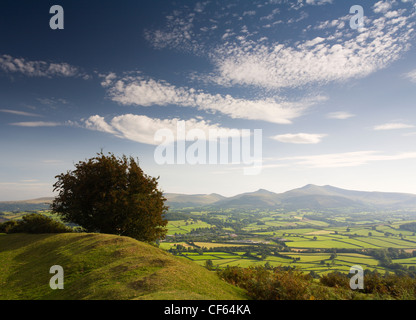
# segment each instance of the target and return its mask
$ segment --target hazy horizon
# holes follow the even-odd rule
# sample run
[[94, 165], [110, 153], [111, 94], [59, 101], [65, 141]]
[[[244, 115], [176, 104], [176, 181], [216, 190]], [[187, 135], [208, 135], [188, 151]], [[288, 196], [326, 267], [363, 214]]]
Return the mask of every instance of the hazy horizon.
[[[336, 186], [326, 185], [320, 186], [312, 184], [307, 184], [307, 185], [296, 187], [298, 188], [288, 189], [280, 192], [276, 192], [266, 189], [262, 188], [255, 190], [249, 190], [244, 192], [238, 193], [230, 193], [227, 195], [214, 192], [210, 193], [178, 193], [164, 192], [164, 194], [175, 194], [187, 196], [209, 195], [214, 194], [227, 198], [231, 198], [238, 195], [254, 193], [264, 190], [265, 191], [277, 194], [284, 193], [286, 192], [304, 188], [309, 186], [322, 187], [332, 187], [340, 189], [349, 191], [368, 192], [374, 192], [397, 193], [395, 192], [390, 192], [374, 190], [356, 190], [340, 188]], [[13, 202], [26, 201], [37, 200], [47, 198], [53, 198], [57, 195], [50, 195], [52, 196], [44, 197], [33, 198], [23, 199], [0, 200], [0, 202]], [[400, 193], [403, 194], [416, 195], [416, 193]]]

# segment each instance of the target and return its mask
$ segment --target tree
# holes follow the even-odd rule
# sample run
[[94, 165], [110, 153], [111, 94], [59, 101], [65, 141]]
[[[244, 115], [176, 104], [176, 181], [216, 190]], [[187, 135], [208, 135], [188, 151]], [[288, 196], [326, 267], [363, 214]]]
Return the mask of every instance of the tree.
[[169, 208], [164, 205], [166, 200], [158, 187], [157, 178], [151, 177], [144, 173], [134, 158], [123, 156], [119, 159], [113, 154], [104, 155], [102, 151], [97, 156], [85, 161], [81, 161], [75, 165], [75, 170], [56, 176], [57, 181], [53, 186], [59, 193], [51, 205], [52, 211], [61, 215], [63, 221], [75, 223], [82, 227], [88, 232], [96, 232], [123, 235], [142, 241], [152, 242], [164, 237], [167, 231], [166, 229], [167, 221], [164, 216]]
[[205, 267], [209, 270], [213, 270], [214, 266], [212, 260], [209, 259], [205, 261]]

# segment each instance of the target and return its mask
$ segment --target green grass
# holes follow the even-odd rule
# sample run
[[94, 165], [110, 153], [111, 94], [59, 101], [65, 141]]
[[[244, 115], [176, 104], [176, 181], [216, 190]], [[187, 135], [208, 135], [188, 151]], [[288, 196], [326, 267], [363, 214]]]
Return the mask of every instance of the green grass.
[[194, 229], [203, 228], [209, 228], [213, 227], [209, 224], [205, 222], [199, 220], [195, 222], [191, 220], [186, 221], [184, 220], [179, 220], [175, 221], [169, 221], [168, 226], [168, 235], [172, 235], [176, 233], [179, 234], [186, 234], [190, 232]]
[[[219, 279], [216, 274], [184, 258], [175, 257], [162, 250], [127, 237], [101, 234], [70, 233], [72, 234], [44, 234], [38, 235], [18, 234], [0, 235], [0, 300], [28, 300], [46, 299], [89, 300], [166, 299], [195, 299], [199, 300], [206, 299], [218, 300], [229, 299], [244, 299], [245, 295], [241, 290]], [[48, 272], [52, 265], [61, 265], [64, 270], [64, 290], [52, 290], [49, 286], [50, 277], [54, 276]]]

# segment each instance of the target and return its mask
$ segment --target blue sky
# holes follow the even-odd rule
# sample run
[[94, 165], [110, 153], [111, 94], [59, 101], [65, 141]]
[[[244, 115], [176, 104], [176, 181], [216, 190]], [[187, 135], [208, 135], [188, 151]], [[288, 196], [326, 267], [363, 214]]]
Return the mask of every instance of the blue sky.
[[[101, 151], [137, 157], [145, 173], [159, 177], [160, 188], [166, 192], [197, 193], [219, 193], [228, 196], [261, 188], [281, 192], [311, 183], [351, 189], [416, 193], [416, 29], [415, 0], [367, 1], [323, 0], [215, 1], [37, 1], [1, 1], [0, 16], [0, 200], [15, 200], [51, 196], [56, 175], [74, 168], [73, 164], [91, 157]], [[179, 121], [185, 121], [188, 130], [197, 129], [207, 132], [212, 129], [262, 130], [262, 171], [254, 175], [244, 175], [244, 164], [158, 164], [155, 160], [155, 134], [160, 128], [174, 131]], [[51, 30], [49, 22], [53, 15], [48, 12], [52, 5], [60, 5], [64, 11], [64, 29]], [[364, 27], [352, 28], [349, 22], [355, 18], [349, 9], [354, 5], [361, 5], [364, 11]]]

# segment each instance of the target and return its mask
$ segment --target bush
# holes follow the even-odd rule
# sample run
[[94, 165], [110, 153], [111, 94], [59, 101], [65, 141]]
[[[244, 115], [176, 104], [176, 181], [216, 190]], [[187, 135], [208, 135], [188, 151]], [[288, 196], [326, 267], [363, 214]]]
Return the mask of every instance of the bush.
[[22, 217], [22, 220], [16, 221], [8, 221], [4, 223], [0, 224], [0, 232], [9, 233], [30, 233], [34, 234], [47, 233], [65, 233], [72, 232], [72, 229], [59, 222], [52, 219], [46, 216], [39, 214], [29, 214]]
[[245, 289], [250, 297], [257, 300], [308, 300], [313, 298], [309, 289], [312, 279], [308, 276], [293, 270], [286, 271], [276, 268], [272, 270], [268, 270], [261, 266], [256, 267], [243, 268], [235, 267], [228, 267], [219, 273], [220, 277], [228, 282]]
[[342, 274], [338, 272], [333, 272], [322, 276], [319, 281], [324, 285], [329, 287], [342, 288], [349, 288], [349, 279], [346, 274]]
[[3, 223], [0, 223], [0, 233], [10, 233], [10, 231], [18, 225], [18, 222], [14, 220], [10, 220]]

